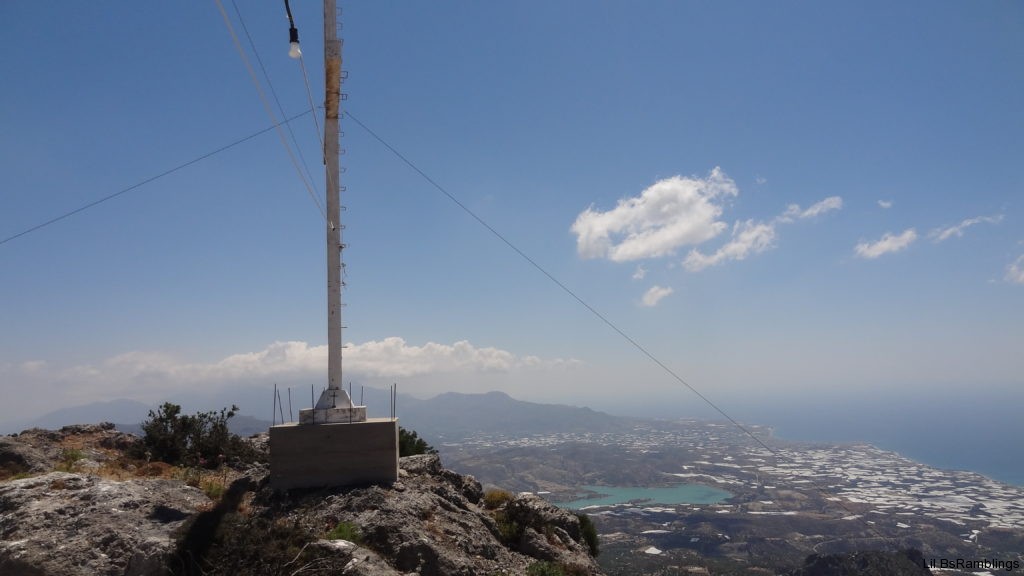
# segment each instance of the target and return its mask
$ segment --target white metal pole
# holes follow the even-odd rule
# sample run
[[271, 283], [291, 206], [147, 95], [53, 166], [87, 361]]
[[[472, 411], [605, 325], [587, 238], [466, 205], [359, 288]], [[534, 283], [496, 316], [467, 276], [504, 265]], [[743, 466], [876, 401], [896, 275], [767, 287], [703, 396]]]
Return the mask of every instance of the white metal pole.
[[326, 91], [325, 102], [325, 154], [326, 173], [328, 302], [328, 388], [342, 391], [342, 249], [342, 227], [340, 219], [339, 119], [341, 72], [341, 43], [337, 37], [336, 0], [324, 0], [324, 54]]

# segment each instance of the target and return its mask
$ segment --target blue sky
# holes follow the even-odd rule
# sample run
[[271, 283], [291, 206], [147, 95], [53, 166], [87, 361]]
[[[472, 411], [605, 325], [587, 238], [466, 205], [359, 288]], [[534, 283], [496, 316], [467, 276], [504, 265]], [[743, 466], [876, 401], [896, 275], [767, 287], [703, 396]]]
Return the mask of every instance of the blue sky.
[[[726, 410], [766, 398], [781, 402], [871, 395], [986, 392], [1023, 400], [1024, 242], [1021, 159], [1024, 155], [1024, 7], [1014, 2], [803, 3], [569, 2], [343, 2], [347, 109], [564, 284]], [[60, 222], [0, 245], [0, 386], [8, 397], [0, 406], [0, 422], [24, 418], [64, 406], [127, 396], [148, 402], [231, 391], [262, 398], [274, 383], [304, 387], [326, 381], [323, 222], [276, 134], [269, 132]], [[344, 122], [347, 381], [400, 387], [411, 394], [502, 389], [519, 398], [616, 408], [656, 403], [662, 416], [699, 413], [699, 401], [498, 240], [352, 121]], [[10, 49], [0, 54], [0, 239], [127, 187], [272, 125], [214, 1], [188, 4], [4, 3]], [[298, 63], [288, 58], [283, 5], [237, 2], [286, 116], [309, 108]], [[296, 0], [293, 4], [316, 102], [322, 101], [319, 3]], [[319, 194], [324, 181], [315, 127], [309, 114], [291, 124]], [[225, 7], [253, 65], [257, 66], [231, 1]]]

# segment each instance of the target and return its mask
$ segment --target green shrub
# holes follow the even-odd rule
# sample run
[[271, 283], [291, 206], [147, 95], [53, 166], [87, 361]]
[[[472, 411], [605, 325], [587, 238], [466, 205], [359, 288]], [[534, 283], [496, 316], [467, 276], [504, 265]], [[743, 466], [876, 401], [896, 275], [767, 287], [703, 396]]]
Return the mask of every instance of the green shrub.
[[422, 439], [418, 437], [418, 434], [414, 431], [410, 431], [403, 428], [399, 427], [399, 453], [400, 457], [410, 456], [424, 454], [437, 454], [437, 450]]
[[493, 510], [502, 507], [513, 498], [513, 494], [504, 490], [495, 488], [487, 490], [484, 494], [483, 500], [485, 508]]
[[180, 470], [175, 473], [174, 476], [188, 486], [199, 488], [201, 484], [202, 476], [202, 472], [200, 469], [193, 467], [189, 467]]
[[356, 543], [361, 543], [362, 539], [362, 533], [360, 528], [354, 523], [344, 521], [339, 523], [331, 531], [326, 534], [326, 539], [333, 540], [345, 540]]
[[73, 448], [63, 448], [60, 454], [60, 462], [56, 467], [57, 471], [71, 472], [79, 460], [85, 459], [85, 454], [81, 450]]
[[590, 518], [584, 513], [577, 513], [576, 515], [580, 522], [581, 534], [591, 556], [596, 558], [599, 554], [599, 543], [596, 528]]
[[500, 510], [495, 513], [494, 518], [496, 522], [499, 533], [499, 538], [505, 545], [516, 545], [522, 538], [525, 528], [517, 522], [508, 518], [504, 510]]
[[205, 495], [212, 500], [216, 501], [221, 499], [226, 490], [224, 483], [216, 479], [212, 479], [201, 482], [201, 488]]
[[150, 410], [148, 420], [142, 423], [143, 440], [131, 454], [136, 457], [146, 457], [171, 464], [212, 469], [229, 460], [237, 459], [252, 461], [257, 458], [254, 450], [240, 438], [229, 432], [227, 422], [237, 413], [237, 406], [193, 415], [182, 415], [180, 406], [168, 402], [160, 406], [156, 412]]

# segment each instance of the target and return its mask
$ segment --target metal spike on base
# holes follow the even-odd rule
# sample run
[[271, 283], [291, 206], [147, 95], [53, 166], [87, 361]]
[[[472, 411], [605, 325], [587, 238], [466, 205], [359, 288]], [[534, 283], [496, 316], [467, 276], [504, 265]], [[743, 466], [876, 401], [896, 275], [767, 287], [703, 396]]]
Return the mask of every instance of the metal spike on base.
[[366, 422], [366, 406], [355, 406], [347, 392], [339, 388], [327, 388], [322, 393], [314, 408], [300, 410], [299, 417], [299, 424], [348, 423]]

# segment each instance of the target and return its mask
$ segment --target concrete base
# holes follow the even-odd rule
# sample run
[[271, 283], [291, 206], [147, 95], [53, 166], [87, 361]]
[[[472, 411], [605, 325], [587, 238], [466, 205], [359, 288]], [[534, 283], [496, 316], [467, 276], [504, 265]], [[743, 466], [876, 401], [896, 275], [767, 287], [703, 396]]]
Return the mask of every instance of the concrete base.
[[269, 435], [270, 484], [276, 491], [297, 488], [331, 487], [373, 483], [386, 484], [395, 482], [398, 477], [398, 420], [381, 418], [352, 423], [304, 424], [289, 423], [271, 427]]
[[365, 406], [351, 406], [353, 407], [331, 408], [319, 409], [321, 408], [303, 409], [299, 411], [299, 424], [343, 423], [358, 423], [366, 421], [367, 419]]
[[327, 387], [322, 393], [314, 408], [300, 410], [299, 424], [337, 423], [353, 423], [366, 421], [366, 406], [355, 406], [352, 402], [349, 394], [340, 388], [333, 388]]

